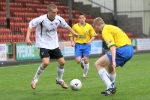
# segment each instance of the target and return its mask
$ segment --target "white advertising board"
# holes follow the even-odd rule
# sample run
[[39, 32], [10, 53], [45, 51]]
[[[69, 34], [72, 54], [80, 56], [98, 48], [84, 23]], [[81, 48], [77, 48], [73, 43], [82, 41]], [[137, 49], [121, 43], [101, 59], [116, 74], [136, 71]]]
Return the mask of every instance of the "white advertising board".
[[136, 39], [137, 41], [137, 51], [150, 50], [150, 39], [149, 38], [147, 39]]

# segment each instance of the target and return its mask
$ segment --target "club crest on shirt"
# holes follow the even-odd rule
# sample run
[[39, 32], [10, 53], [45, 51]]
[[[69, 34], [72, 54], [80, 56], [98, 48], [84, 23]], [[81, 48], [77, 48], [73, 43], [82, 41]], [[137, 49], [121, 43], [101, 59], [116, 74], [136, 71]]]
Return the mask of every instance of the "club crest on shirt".
[[112, 41], [113, 40], [110, 40], [107, 42], [106, 43], [108, 46]]
[[88, 30], [84, 31], [87, 33], [88, 33]]
[[58, 24], [59, 23], [55, 23], [56, 27]]
[[44, 55], [44, 52], [41, 52], [41, 55]]

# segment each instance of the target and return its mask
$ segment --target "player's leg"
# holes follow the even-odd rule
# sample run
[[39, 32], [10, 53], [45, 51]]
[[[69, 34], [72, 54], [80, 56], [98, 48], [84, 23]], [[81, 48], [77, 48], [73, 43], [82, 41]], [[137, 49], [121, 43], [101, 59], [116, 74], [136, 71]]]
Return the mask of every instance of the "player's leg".
[[108, 66], [108, 71], [110, 78], [111, 83], [112, 81], [112, 83], [114, 87], [116, 76], [116, 69], [111, 66]]
[[83, 76], [84, 78], [88, 76], [87, 75], [89, 70], [89, 60], [91, 48], [91, 46], [87, 44], [83, 44], [83, 45], [82, 49], [83, 47], [82, 51], [83, 49], [84, 62], [84, 71]]
[[64, 57], [62, 57], [58, 59], [58, 62], [59, 64], [57, 68], [57, 74], [58, 72], [57, 76], [57, 80], [60, 81], [62, 80], [64, 72], [64, 68], [65, 62]]
[[80, 61], [81, 67], [82, 68], [84, 69], [84, 65], [85, 65], [84, 61], [84, 57], [82, 55], [81, 59], [81, 63]]
[[112, 83], [111, 83], [109, 75], [105, 68], [105, 66], [111, 66], [111, 62], [110, 62], [108, 57], [106, 56], [108, 55], [103, 55], [102, 57], [97, 60], [94, 64], [94, 65], [97, 70], [99, 75], [102, 79], [106, 85], [108, 89], [109, 87]]
[[41, 74], [48, 65], [49, 63], [49, 57], [48, 50], [43, 48], [40, 48], [39, 51], [40, 56], [42, 60], [42, 63], [38, 68], [33, 79], [31, 83], [31, 87], [34, 89], [35, 89], [38, 81]]
[[57, 59], [58, 63], [57, 70], [57, 74], [56, 83], [62, 86], [63, 88], [67, 89], [68, 87], [66, 83], [65, 85], [65, 83], [62, 78], [63, 78], [64, 70], [65, 60], [62, 54], [60, 49], [58, 48], [55, 49], [50, 51], [51, 57], [51, 59]]
[[83, 63], [81, 61], [82, 56], [83, 57], [81, 49], [81, 44], [75, 44], [75, 58], [77, 63], [79, 64]]
[[88, 62], [89, 58], [85, 56], [84, 57], [84, 67], [83, 78], [86, 78], [88, 74], [89, 68], [89, 60]]
[[97, 70], [99, 75], [103, 81], [106, 85], [107, 89], [104, 91], [100, 93], [107, 95], [113, 94], [112, 93], [111, 88], [112, 90], [114, 86], [113, 85], [110, 79], [110, 77], [108, 73], [105, 68], [105, 66], [111, 66], [111, 63], [107, 55], [106, 54], [104, 55], [95, 62], [94, 65]]

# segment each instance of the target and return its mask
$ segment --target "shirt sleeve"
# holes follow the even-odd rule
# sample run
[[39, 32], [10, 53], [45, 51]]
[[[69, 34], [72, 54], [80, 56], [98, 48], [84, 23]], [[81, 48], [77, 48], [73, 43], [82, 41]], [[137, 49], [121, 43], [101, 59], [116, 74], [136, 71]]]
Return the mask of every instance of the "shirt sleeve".
[[115, 45], [114, 39], [112, 35], [108, 30], [104, 30], [102, 33], [102, 36], [108, 47], [109, 48]]
[[68, 25], [65, 20], [61, 17], [60, 18], [60, 26], [64, 28], [68, 27]]
[[90, 27], [90, 35], [93, 37], [97, 36], [96, 32], [95, 32], [93, 27], [91, 25]]
[[42, 20], [44, 20], [42, 17], [42, 16], [32, 19], [29, 23], [29, 27], [31, 28], [34, 28], [38, 26], [38, 24], [42, 22]]

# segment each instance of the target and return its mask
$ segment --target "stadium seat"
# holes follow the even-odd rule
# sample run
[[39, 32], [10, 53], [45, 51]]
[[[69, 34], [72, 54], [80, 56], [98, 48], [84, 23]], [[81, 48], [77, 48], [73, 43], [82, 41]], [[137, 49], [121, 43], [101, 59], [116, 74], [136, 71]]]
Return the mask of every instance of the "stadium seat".
[[126, 33], [127, 35], [130, 39], [134, 38], [134, 34], [132, 33]]
[[63, 33], [63, 37], [65, 41], [69, 41], [69, 38], [68, 33]]
[[0, 11], [0, 15], [2, 15], [0, 17], [6, 17], [6, 12], [4, 11]]
[[6, 17], [1, 16], [0, 19], [0, 26], [4, 26], [6, 23]]
[[[53, 3], [57, 5], [58, 9], [58, 15], [59, 15], [64, 18], [67, 23], [69, 22], [69, 10], [68, 12], [69, 7], [64, 5], [62, 2], [58, 2], [54, 0], [10, 0], [10, 26], [11, 34], [1, 36], [2, 40], [0, 41], [7, 42], [12, 42], [12, 37], [14, 42], [20, 42], [25, 40], [20, 38], [26, 37], [25, 36], [27, 31], [28, 23], [34, 18], [47, 13], [47, 5], [51, 3]], [[0, 27], [1, 27], [5, 28], [7, 24], [6, 23], [6, 0], [0, 0]], [[60, 42], [64, 37], [64, 40], [68, 40], [68, 31], [62, 28], [58, 29], [58, 36]], [[73, 24], [78, 22], [78, 14], [82, 12], [83, 11], [76, 10], [72, 10], [72, 22]], [[35, 29], [34, 32], [31, 33], [31, 38], [34, 42], [35, 40]], [[87, 19], [93, 19], [93, 16], [89, 15], [86, 15]], [[87, 20], [87, 22], [91, 22], [91, 20]]]
[[10, 2], [10, 7], [17, 7], [21, 8], [22, 7], [22, 3]]
[[11, 17], [10, 20], [12, 22], [23, 22], [23, 21], [22, 17]]
[[2, 28], [0, 30], [1, 34], [0, 37], [0, 43], [7, 43], [12, 42], [10, 40], [12, 39], [10, 38], [12, 34], [11, 30], [10, 29]]
[[41, 4], [41, 1], [39, 0], [15, 0], [15, 2], [20, 3], [32, 3], [37, 4]]

